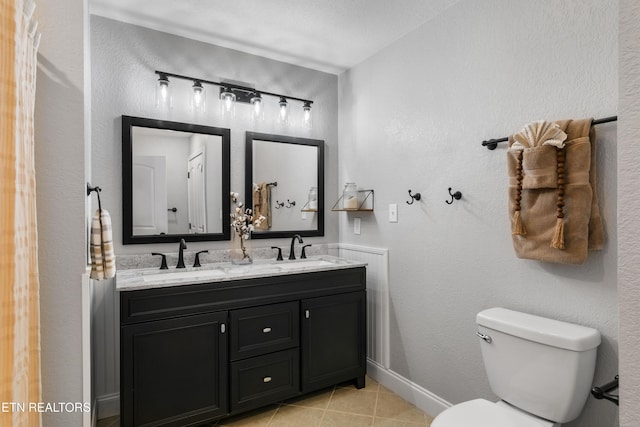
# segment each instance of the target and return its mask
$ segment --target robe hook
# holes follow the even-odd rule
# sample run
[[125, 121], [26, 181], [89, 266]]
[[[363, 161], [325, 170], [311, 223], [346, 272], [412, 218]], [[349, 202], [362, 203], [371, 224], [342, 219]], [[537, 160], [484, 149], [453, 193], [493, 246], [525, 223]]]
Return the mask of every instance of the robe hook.
[[411, 205], [415, 202], [413, 201], [420, 201], [421, 197], [421, 194], [419, 193], [412, 194], [412, 190], [409, 189], [408, 191], [410, 198], [411, 196], [411, 201], [407, 201], [405, 202], [409, 205]]
[[296, 205], [296, 202], [294, 201], [290, 201], [288, 198], [287, 201], [287, 206], [285, 207], [290, 208]]
[[284, 202], [280, 202], [277, 200], [276, 199], [276, 204], [275, 209], [279, 209], [283, 207], [284, 207], [285, 203]]
[[451, 200], [449, 201], [444, 201], [448, 204], [452, 204], [454, 200], [460, 200], [462, 196], [462, 193], [459, 191], [457, 191], [453, 193], [451, 192], [452, 188], [450, 187], [449, 186], [448, 190], [450, 197], [451, 195]]

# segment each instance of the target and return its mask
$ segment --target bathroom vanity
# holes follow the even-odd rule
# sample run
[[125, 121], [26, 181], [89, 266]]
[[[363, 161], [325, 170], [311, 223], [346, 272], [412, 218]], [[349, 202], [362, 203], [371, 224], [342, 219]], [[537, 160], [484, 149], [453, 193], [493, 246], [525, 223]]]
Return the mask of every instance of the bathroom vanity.
[[322, 260], [308, 260], [258, 263], [248, 266], [226, 264], [195, 270], [161, 272], [157, 270], [126, 270], [118, 274], [117, 287], [120, 292], [121, 356], [121, 426], [180, 426], [193, 425], [236, 414], [343, 382], [354, 381], [357, 388], [364, 387], [366, 364], [366, 273], [364, 264], [324, 256]]

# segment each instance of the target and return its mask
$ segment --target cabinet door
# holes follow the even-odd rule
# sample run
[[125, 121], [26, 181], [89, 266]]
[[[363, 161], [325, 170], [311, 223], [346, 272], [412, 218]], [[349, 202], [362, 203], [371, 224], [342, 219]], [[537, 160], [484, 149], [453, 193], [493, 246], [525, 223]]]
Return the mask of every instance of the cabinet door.
[[365, 291], [308, 299], [301, 301], [302, 321], [302, 391], [307, 392], [349, 380], [355, 380], [358, 388], [363, 387], [366, 370], [366, 302]]
[[121, 400], [121, 418], [123, 426], [181, 426], [207, 420], [228, 413], [228, 368], [226, 323], [227, 311], [144, 323], [122, 327], [121, 335], [122, 341], [121, 379], [123, 383]]

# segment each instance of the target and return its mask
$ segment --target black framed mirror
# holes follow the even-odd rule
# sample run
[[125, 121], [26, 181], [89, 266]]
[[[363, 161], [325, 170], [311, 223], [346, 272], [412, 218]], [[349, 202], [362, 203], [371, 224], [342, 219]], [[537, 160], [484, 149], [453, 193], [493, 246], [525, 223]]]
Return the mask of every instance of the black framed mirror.
[[246, 132], [245, 169], [245, 195], [252, 195], [246, 199], [247, 206], [252, 206], [256, 214], [267, 217], [260, 227], [256, 227], [251, 238], [275, 238], [290, 237], [294, 234], [305, 236], [324, 236], [324, 141], [320, 140], [252, 132]]
[[122, 115], [123, 244], [177, 242], [183, 238], [187, 241], [217, 241], [230, 239], [230, 129]]

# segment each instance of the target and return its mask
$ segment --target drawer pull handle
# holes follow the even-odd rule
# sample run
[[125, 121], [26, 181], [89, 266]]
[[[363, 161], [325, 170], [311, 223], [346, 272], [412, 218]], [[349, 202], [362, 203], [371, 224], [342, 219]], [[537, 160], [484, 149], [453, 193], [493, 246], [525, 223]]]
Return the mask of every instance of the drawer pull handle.
[[273, 330], [269, 327], [264, 327], [266, 328], [263, 328], [262, 332], [266, 334], [267, 333], [269, 333]]
[[272, 381], [272, 377], [268, 376], [266, 377], [264, 377], [263, 380], [264, 383], [268, 383]]

